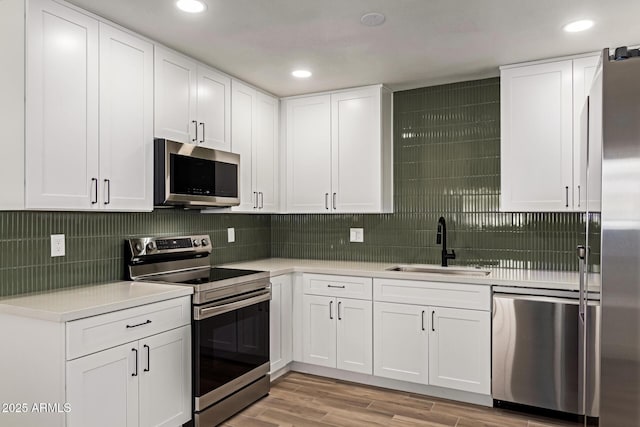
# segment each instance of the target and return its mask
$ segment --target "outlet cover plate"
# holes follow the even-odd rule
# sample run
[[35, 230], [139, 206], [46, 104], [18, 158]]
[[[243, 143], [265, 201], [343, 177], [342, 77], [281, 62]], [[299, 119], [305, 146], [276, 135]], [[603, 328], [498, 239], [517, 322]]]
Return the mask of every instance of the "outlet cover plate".
[[350, 242], [357, 242], [361, 243], [364, 242], [364, 229], [362, 228], [350, 228]]
[[65, 256], [65, 234], [55, 234], [51, 236], [51, 257], [58, 257]]
[[235, 228], [227, 228], [228, 236], [228, 243], [232, 243], [235, 242]]

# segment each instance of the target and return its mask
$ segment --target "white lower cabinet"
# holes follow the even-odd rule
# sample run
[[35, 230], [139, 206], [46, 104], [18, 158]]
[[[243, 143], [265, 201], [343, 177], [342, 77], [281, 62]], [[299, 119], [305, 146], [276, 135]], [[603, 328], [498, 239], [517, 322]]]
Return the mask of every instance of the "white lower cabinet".
[[429, 384], [436, 386], [461, 390], [483, 394], [491, 394], [491, 358], [491, 312], [436, 307], [431, 307], [430, 311], [429, 348]]
[[133, 376], [134, 368], [134, 350], [138, 352], [136, 343], [119, 346], [67, 362], [67, 401], [71, 406], [71, 410], [67, 417], [67, 426], [93, 426], [97, 427], [126, 426], [134, 426], [138, 424], [138, 378]]
[[270, 305], [270, 352], [271, 372], [272, 374], [288, 365], [292, 360], [292, 279], [291, 275], [284, 275], [271, 278], [272, 290], [272, 297]]
[[374, 302], [374, 375], [399, 380], [427, 384], [429, 372], [429, 362], [428, 355], [429, 339], [425, 317], [429, 307], [381, 302]]
[[68, 415], [67, 426], [129, 426], [175, 426], [183, 424], [191, 418], [191, 335], [189, 325], [92, 354], [67, 362], [67, 401], [71, 406], [72, 411]]
[[372, 305], [371, 301], [313, 295], [303, 295], [303, 361], [306, 363], [368, 374], [372, 374]]

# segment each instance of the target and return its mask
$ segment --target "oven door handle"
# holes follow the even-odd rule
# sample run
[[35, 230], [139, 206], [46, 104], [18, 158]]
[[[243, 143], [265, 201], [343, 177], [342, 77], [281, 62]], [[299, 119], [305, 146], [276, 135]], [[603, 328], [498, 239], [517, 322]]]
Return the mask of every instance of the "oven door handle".
[[262, 302], [271, 300], [271, 292], [267, 291], [259, 295], [238, 301], [205, 308], [199, 308], [194, 311], [194, 321], [203, 320], [218, 315], [253, 305]]

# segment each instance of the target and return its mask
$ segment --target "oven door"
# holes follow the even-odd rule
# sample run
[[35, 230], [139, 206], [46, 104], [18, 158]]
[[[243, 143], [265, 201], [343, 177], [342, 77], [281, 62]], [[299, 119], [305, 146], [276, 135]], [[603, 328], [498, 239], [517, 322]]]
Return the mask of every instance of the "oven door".
[[269, 370], [269, 303], [271, 296], [270, 289], [227, 299], [199, 307], [194, 307], [194, 375], [195, 409], [198, 412], [219, 401], [266, 375]]

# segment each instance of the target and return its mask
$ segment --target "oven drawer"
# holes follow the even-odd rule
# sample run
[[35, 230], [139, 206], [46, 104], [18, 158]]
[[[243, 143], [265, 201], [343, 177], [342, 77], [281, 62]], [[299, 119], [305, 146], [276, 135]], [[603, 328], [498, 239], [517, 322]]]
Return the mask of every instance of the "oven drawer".
[[189, 325], [191, 321], [191, 300], [189, 296], [173, 299], [73, 321], [66, 323], [66, 349], [67, 361], [92, 353], [133, 341], [185, 325]]
[[343, 276], [316, 274], [304, 274], [303, 279], [304, 293], [314, 295], [341, 297], [347, 297], [357, 299], [372, 300], [372, 278], [349, 276]]

